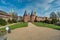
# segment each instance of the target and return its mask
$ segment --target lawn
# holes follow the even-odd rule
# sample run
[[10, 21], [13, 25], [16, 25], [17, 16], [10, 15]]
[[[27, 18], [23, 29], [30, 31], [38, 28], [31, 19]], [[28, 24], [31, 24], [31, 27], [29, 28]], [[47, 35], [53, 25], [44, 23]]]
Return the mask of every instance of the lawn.
[[[11, 30], [18, 28], [27, 27], [28, 25], [28, 23], [21, 22], [10, 26], [9, 26]], [[0, 29], [0, 35], [5, 34], [6, 33], [5, 28], [1, 28], [3, 29]]]
[[10, 29], [14, 29], [18, 28], [27, 27], [28, 25], [28, 23], [20, 22], [22, 23], [18, 23], [14, 25], [8, 27], [10, 27]]
[[49, 24], [38, 22], [36, 22], [32, 23], [39, 27], [46, 27], [55, 29], [60, 30], [60, 26], [55, 25], [51, 24]]
[[0, 26], [1, 28], [1, 24]]

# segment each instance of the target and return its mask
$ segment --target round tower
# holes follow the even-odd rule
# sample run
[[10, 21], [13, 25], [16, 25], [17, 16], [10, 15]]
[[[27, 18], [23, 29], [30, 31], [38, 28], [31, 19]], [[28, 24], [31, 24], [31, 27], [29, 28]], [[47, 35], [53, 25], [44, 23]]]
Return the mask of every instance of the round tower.
[[34, 9], [34, 13], [32, 10], [31, 15], [31, 20], [29, 21], [34, 22], [36, 18], [36, 11]]
[[23, 17], [23, 21], [26, 22], [28, 22], [28, 16], [26, 10], [25, 11]]

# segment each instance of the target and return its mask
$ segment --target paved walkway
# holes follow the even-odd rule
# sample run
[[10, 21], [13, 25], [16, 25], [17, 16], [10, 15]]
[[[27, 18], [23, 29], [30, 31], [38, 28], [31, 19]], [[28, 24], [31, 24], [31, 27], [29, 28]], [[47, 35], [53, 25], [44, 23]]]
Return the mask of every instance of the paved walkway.
[[60, 31], [54, 29], [42, 27], [38, 27], [32, 24], [33, 23], [28, 23], [28, 27], [20, 28], [14, 29], [16, 30], [12, 30], [12, 33], [6, 35], [8, 40], [60, 40]]

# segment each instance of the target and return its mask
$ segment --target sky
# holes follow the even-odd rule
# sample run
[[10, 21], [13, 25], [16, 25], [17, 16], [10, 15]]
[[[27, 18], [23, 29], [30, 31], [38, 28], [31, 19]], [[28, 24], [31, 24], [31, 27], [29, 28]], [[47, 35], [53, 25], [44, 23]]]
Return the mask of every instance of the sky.
[[35, 9], [37, 16], [44, 16], [49, 17], [50, 13], [54, 11], [55, 12], [56, 12], [60, 11], [60, 0], [0, 0], [0, 10], [5, 11], [5, 12], [10, 13], [11, 11], [12, 9], [12, 11], [17, 13], [19, 16], [23, 16], [25, 10], [28, 12], [26, 13], [31, 13], [33, 9], [34, 11]]

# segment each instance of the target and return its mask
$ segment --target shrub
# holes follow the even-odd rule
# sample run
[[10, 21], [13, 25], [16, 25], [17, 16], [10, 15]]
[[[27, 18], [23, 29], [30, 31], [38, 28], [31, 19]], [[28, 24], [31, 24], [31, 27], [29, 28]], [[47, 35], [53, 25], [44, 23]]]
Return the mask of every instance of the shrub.
[[5, 20], [1, 19], [0, 20], [0, 25], [4, 26], [5, 24], [6, 26], [7, 22]]
[[19, 20], [16, 22], [23, 22], [23, 20]]
[[11, 21], [9, 18], [8, 23], [12, 23], [12, 19]]
[[51, 23], [53, 24], [57, 23], [58, 20], [56, 19], [52, 19]]
[[16, 23], [18, 22], [14, 19], [12, 19], [13, 24], [14, 23]]
[[49, 20], [45, 20], [44, 23], [49, 23], [50, 25], [51, 21]]

